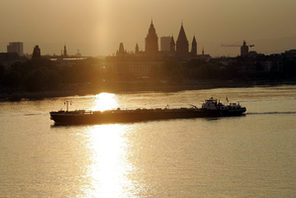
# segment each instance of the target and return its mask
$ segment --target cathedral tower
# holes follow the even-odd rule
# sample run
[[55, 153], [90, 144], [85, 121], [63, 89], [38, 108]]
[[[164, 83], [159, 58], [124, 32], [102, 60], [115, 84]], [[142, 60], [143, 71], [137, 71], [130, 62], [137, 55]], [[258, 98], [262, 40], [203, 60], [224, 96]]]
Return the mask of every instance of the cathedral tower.
[[124, 48], [124, 44], [122, 42], [119, 44], [119, 48], [116, 54], [118, 55], [116, 56], [122, 56], [126, 54], [126, 52]]
[[158, 51], [158, 37], [156, 33], [156, 31], [154, 27], [153, 21], [151, 21], [150, 27], [147, 35], [145, 39], [145, 52], [149, 54], [156, 54]]
[[183, 23], [182, 22], [180, 30], [176, 44], [176, 54], [179, 56], [187, 56], [189, 51], [188, 52], [189, 44], [183, 27]]
[[191, 56], [196, 56], [197, 54], [197, 44], [195, 36], [194, 35], [192, 42], [191, 52]]

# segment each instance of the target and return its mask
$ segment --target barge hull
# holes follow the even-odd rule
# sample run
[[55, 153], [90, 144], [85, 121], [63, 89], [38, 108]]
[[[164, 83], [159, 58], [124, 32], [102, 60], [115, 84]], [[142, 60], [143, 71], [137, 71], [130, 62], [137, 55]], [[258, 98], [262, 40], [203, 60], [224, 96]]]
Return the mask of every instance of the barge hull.
[[50, 114], [56, 125], [74, 125], [93, 124], [116, 123], [128, 123], [149, 121], [158, 120], [180, 119], [199, 118], [216, 117], [235, 116], [239, 116], [243, 115], [244, 111], [234, 111], [236, 112], [209, 110], [205, 111], [200, 109], [196, 110], [188, 110], [176, 112], [177, 111], [145, 112], [140, 112], [132, 111], [134, 112], [126, 111], [122, 111], [118, 112], [114, 111], [100, 112], [84, 113], [78, 114], [80, 113], [65, 112], [61, 113], [57, 112], [51, 112]]

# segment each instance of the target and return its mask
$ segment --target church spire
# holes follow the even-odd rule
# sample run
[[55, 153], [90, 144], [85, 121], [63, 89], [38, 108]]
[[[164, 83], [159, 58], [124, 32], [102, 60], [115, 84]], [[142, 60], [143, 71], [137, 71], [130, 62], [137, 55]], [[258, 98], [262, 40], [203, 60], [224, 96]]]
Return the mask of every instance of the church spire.
[[185, 31], [183, 26], [183, 22], [182, 21], [181, 26], [178, 37], [176, 45], [176, 51], [177, 55], [181, 56], [185, 56], [188, 55], [188, 51], [189, 45]]
[[126, 53], [124, 48], [124, 44], [122, 42], [119, 44], [119, 48], [117, 52], [117, 56], [122, 56], [126, 54], [124, 53]]
[[153, 20], [151, 20], [151, 23], [149, 28], [148, 33], [145, 39], [145, 52], [149, 54], [156, 54], [158, 51], [158, 37], [156, 33], [155, 26], [154, 28]]
[[196, 56], [197, 54], [197, 44], [195, 36], [194, 35], [192, 42], [191, 54], [192, 56]]

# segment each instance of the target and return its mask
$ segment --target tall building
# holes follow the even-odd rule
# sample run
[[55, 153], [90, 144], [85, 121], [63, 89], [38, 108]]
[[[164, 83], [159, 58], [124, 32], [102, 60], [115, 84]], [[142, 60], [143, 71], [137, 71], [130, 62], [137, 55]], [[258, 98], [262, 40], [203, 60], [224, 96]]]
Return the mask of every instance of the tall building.
[[152, 20], [151, 22], [148, 33], [145, 39], [145, 52], [148, 54], [156, 54], [158, 51], [158, 37], [156, 33], [156, 31]]
[[241, 47], [241, 56], [244, 57], [248, 56], [249, 52], [249, 47], [246, 43], [246, 41], [243, 41], [243, 45]]
[[136, 43], [135, 50], [135, 54], [138, 54], [139, 52], [139, 48], [138, 43]]
[[163, 52], [169, 52], [170, 50], [171, 37], [169, 36], [165, 36], [160, 38], [161, 50]]
[[197, 44], [195, 36], [194, 35], [192, 42], [191, 52], [191, 56], [196, 56], [197, 54]]
[[189, 51], [188, 52], [189, 45], [184, 29], [183, 24], [182, 22], [180, 30], [176, 44], [176, 52], [177, 56], [187, 56]]
[[67, 51], [66, 45], [64, 45], [63, 56], [66, 57], [68, 56]]
[[16, 53], [20, 56], [23, 56], [24, 55], [23, 50], [23, 43], [21, 42], [10, 42], [8, 46], [7, 44], [7, 52], [10, 53]]
[[37, 44], [34, 48], [32, 56], [32, 59], [40, 58], [41, 56], [41, 50], [39, 46]]

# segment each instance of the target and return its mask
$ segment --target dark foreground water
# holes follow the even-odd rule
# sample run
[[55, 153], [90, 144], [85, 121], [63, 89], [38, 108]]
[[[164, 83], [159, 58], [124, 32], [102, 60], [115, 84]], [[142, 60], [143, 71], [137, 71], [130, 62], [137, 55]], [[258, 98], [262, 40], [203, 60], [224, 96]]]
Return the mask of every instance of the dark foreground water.
[[[283, 197], [287, 198], [296, 196], [296, 86], [282, 86], [278, 87], [252, 88], [219, 89], [165, 93], [111, 94], [103, 93], [93, 96], [58, 98], [39, 101], [28, 101], [13, 103], [0, 103], [0, 197], [143, 197], [197, 197], [210, 198], [239, 197], [243, 198], [256, 197], [276, 198]], [[49, 120], [49, 111], [58, 110], [62, 107], [64, 100], [72, 100], [72, 109], [87, 109], [102, 110], [111, 108], [164, 107], [168, 104], [170, 107], [183, 106], [190, 104], [200, 105], [202, 101], [211, 96], [217, 97], [224, 101], [226, 96], [232, 101], [238, 101], [248, 109], [248, 115], [241, 117], [210, 119], [197, 119], [158, 121], [129, 124], [117, 124], [82, 126], [54, 127], [53, 122]]]

